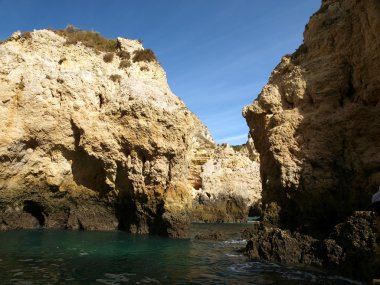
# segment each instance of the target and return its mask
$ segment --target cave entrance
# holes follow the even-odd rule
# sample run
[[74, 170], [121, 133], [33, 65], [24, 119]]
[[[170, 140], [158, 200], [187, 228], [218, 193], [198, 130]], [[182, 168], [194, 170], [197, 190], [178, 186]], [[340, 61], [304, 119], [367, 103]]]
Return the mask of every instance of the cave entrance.
[[28, 200], [26, 201], [24, 201], [24, 205], [23, 209], [25, 213], [26, 212], [30, 214], [35, 218], [36, 218], [40, 226], [43, 227], [45, 224], [45, 217], [43, 213], [43, 208], [41, 204], [37, 202]]

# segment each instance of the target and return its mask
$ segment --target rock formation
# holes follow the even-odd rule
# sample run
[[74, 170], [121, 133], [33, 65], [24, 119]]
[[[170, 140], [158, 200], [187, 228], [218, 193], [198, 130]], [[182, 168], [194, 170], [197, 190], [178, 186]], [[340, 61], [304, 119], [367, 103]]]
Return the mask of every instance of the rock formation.
[[266, 223], [260, 222], [242, 232], [242, 237], [248, 240], [246, 250], [250, 258], [257, 260], [263, 259], [284, 264], [295, 265], [305, 265], [318, 267], [322, 266], [332, 273], [342, 274], [356, 279], [370, 281], [374, 278], [380, 278], [380, 254], [378, 243], [379, 243], [376, 222], [373, 213], [367, 212], [356, 212], [346, 220], [346, 221], [336, 226], [328, 236], [324, 239], [316, 239], [312, 237], [295, 232], [280, 229]]
[[[217, 146], [206, 128], [169, 89], [164, 71], [150, 50], [144, 50], [140, 42], [123, 38], [115, 40], [105, 40], [98, 33], [82, 31], [69, 27], [65, 30], [53, 31], [45, 30], [15, 34], [0, 45], [0, 121], [2, 125], [0, 132], [0, 229], [41, 228], [98, 229], [102, 230], [123, 229], [135, 233], [156, 233], [173, 237], [186, 237], [191, 216], [197, 217], [196, 221], [233, 221], [246, 219], [248, 206], [260, 197], [261, 187], [257, 163], [247, 158], [258, 159], [249, 141], [241, 154], [226, 146]], [[198, 202], [205, 198], [206, 204]], [[192, 202], [195, 207], [192, 215]], [[192, 197], [192, 191], [198, 193]]]
[[192, 197], [188, 180], [191, 175], [191, 162], [198, 150], [214, 144], [206, 128], [169, 89], [165, 73], [150, 50], [144, 50], [140, 42], [126, 39], [106, 40], [94, 32], [86, 32], [70, 28], [60, 31], [41, 30], [28, 33], [17, 33], [0, 45], [0, 229], [6, 229], [42, 227], [47, 228], [94, 229], [104, 230], [123, 229], [135, 233], [156, 233], [173, 237], [185, 237], [189, 226]]
[[272, 73], [268, 83], [253, 104], [245, 108], [243, 112], [251, 131], [256, 147], [260, 155], [263, 190], [263, 203], [267, 206], [266, 219], [278, 220], [280, 224], [292, 228], [297, 228], [314, 233], [328, 233], [334, 225], [341, 221], [355, 210], [365, 209], [369, 202], [371, 194], [375, 192], [380, 182], [380, 100], [380, 2], [376, 0], [359, 1], [355, 0], [324, 0], [320, 10], [312, 16], [304, 32], [304, 42], [294, 54], [283, 57], [281, 62]]
[[[240, 151], [236, 151], [227, 144], [220, 145], [207, 152], [208, 158], [202, 167], [199, 177], [200, 187], [193, 190], [193, 221], [198, 222], [241, 222], [246, 220], [248, 216], [249, 207], [258, 202], [261, 198], [261, 182], [259, 172], [259, 164], [258, 159], [249, 141], [245, 144]], [[250, 157], [256, 159], [251, 161]]]

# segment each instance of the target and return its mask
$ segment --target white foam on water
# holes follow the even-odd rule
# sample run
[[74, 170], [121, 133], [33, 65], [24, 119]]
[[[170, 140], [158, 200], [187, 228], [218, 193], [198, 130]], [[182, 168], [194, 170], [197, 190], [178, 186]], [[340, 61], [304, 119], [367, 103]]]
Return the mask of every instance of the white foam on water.
[[235, 272], [242, 273], [242, 272], [246, 272], [247, 270], [248, 269], [252, 267], [253, 266], [249, 263], [241, 263], [239, 264], [235, 264], [230, 266], [229, 269]]
[[84, 252], [79, 253], [80, 256], [85, 256], [89, 254], [90, 253]]
[[231, 257], [241, 257], [244, 255], [240, 254], [226, 254], [226, 256]]
[[21, 259], [17, 261], [24, 262], [30, 262], [35, 260], [33, 259]]
[[224, 241], [221, 243], [228, 244], [245, 244], [247, 242], [244, 238], [243, 240], [232, 240]]

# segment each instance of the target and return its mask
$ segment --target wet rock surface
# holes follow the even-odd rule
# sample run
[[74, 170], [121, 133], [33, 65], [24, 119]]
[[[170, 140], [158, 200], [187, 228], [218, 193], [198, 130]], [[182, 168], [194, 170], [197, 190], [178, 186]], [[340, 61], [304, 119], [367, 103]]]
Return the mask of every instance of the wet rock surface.
[[209, 232], [197, 233], [194, 237], [194, 239], [197, 240], [226, 240], [227, 238], [222, 231], [207, 231]]
[[255, 260], [263, 260], [285, 264], [298, 265], [307, 265], [318, 267], [322, 266], [329, 271], [356, 279], [368, 281], [380, 277], [380, 268], [379, 233], [377, 229], [375, 218], [373, 213], [369, 212], [356, 212], [344, 222], [335, 226], [333, 230], [326, 239], [317, 239], [310, 236], [287, 230], [283, 230], [268, 223], [262, 222], [255, 223], [252, 227], [248, 228], [242, 232], [242, 238], [247, 239], [246, 251], [251, 258]]

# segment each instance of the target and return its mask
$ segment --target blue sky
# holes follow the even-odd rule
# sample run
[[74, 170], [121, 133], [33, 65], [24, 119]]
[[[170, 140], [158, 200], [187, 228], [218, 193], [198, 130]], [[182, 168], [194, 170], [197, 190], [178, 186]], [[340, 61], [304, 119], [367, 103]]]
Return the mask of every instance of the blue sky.
[[5, 39], [17, 30], [25, 31], [50, 27], [56, 29], [63, 28], [70, 24], [83, 29], [99, 31], [104, 37], [111, 38], [122, 36], [134, 39], [142, 39], [145, 47], [153, 49], [167, 73], [169, 83], [173, 92], [183, 100], [188, 107], [192, 111], [202, 120], [218, 143], [225, 142], [232, 144], [240, 144], [246, 141], [248, 130], [246, 123], [241, 114], [242, 108], [254, 100], [266, 83], [272, 71], [283, 55], [293, 52], [302, 42], [302, 34], [309, 17], [320, 7], [320, 0], [140, 0], [62, 0], [58, 1], [32, 0], [0, 0], [0, 39]]

